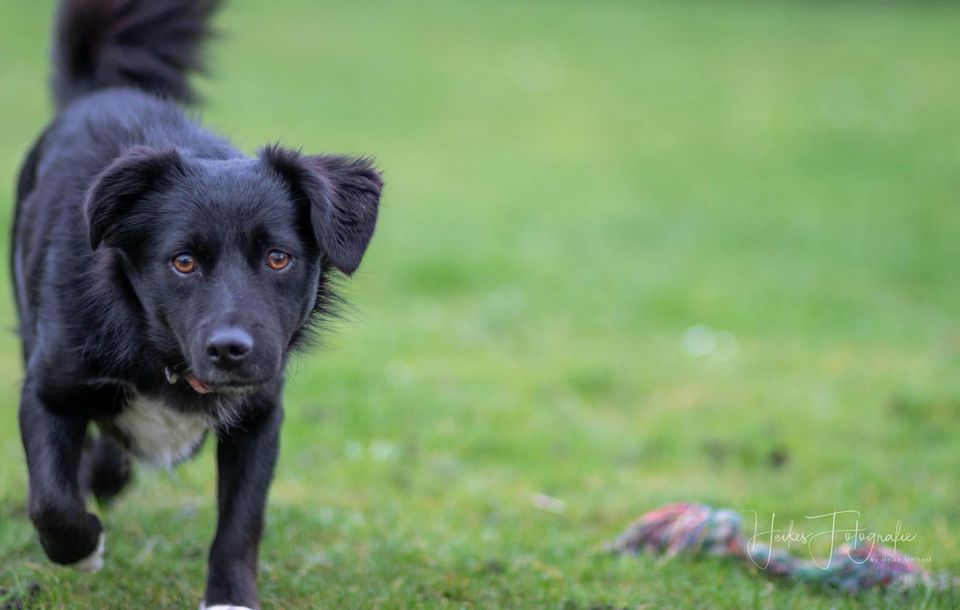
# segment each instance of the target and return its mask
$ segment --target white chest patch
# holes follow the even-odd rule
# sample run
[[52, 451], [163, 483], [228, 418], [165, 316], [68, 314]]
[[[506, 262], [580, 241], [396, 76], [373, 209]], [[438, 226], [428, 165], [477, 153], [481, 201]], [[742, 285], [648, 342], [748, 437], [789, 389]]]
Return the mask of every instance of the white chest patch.
[[159, 468], [169, 469], [193, 455], [202, 442], [209, 427], [210, 422], [207, 416], [199, 413], [184, 413], [169, 407], [162, 401], [141, 396], [136, 394], [129, 402], [126, 408], [112, 423], [128, 439], [130, 449], [139, 459]]

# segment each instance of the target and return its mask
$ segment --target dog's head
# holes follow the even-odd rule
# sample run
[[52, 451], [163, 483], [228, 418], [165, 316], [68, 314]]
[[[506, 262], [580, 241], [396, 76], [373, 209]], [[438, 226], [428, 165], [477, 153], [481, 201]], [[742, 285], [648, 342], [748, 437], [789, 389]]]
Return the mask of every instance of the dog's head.
[[183, 376], [197, 392], [244, 392], [278, 377], [291, 345], [322, 306], [324, 274], [333, 268], [349, 275], [357, 269], [374, 231], [382, 182], [368, 160], [334, 156], [309, 156], [277, 147], [267, 147], [257, 159], [201, 160], [173, 151], [139, 148], [127, 151], [101, 174], [87, 196], [86, 211], [91, 246], [115, 248], [143, 313], [148, 341], [161, 353], [180, 362], [173, 372]]

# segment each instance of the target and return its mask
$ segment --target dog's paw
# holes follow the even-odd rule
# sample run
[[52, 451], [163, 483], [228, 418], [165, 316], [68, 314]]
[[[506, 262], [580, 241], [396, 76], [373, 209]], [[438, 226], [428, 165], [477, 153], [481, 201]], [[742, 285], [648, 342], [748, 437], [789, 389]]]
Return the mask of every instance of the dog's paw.
[[205, 602], [201, 602], [199, 610], [252, 610], [251, 608], [244, 606], [229, 605], [219, 604], [211, 606], [207, 606]]
[[99, 535], [98, 543], [95, 551], [85, 558], [67, 566], [79, 571], [91, 573], [99, 571], [102, 567], [104, 562], [105, 544], [105, 533], [101, 531]]

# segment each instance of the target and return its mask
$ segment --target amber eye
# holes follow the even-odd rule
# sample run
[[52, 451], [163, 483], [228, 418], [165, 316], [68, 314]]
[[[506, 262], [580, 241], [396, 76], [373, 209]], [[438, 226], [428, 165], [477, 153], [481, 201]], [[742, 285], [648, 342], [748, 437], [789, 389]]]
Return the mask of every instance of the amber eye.
[[288, 266], [291, 260], [291, 256], [287, 253], [280, 250], [270, 250], [267, 255], [267, 263], [270, 268], [277, 271], [282, 270]]
[[198, 266], [195, 258], [192, 254], [184, 252], [173, 257], [172, 264], [175, 270], [182, 274], [189, 274], [195, 272]]

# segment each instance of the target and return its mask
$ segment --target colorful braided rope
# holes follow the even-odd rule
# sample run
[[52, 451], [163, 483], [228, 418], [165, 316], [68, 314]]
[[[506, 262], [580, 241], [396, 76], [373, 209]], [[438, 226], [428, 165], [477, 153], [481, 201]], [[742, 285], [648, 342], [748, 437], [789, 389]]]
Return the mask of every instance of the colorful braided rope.
[[836, 548], [829, 559], [801, 559], [789, 553], [749, 540], [742, 532], [742, 517], [731, 509], [716, 509], [700, 504], [676, 503], [648, 512], [631, 524], [626, 531], [607, 547], [609, 551], [625, 554], [648, 552], [667, 558], [678, 556], [719, 556], [737, 558], [754, 569], [772, 577], [807, 583], [851, 593], [879, 587], [903, 590], [918, 586], [946, 589], [957, 586], [956, 579], [943, 575], [934, 576], [922, 568], [916, 560], [899, 552], [872, 542], [865, 542], [857, 546], [845, 544]]

